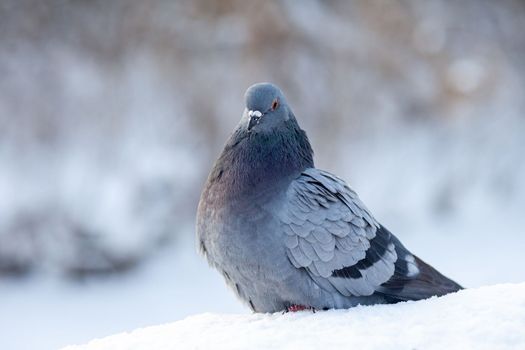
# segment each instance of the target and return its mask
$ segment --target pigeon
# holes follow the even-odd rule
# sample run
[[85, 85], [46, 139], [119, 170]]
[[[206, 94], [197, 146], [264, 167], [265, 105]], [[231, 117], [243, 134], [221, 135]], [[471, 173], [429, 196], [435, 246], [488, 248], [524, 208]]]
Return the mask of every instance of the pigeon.
[[412, 253], [386, 228], [378, 222], [356, 194], [344, 180], [326, 171], [315, 168], [312, 149], [306, 134], [300, 127], [283, 93], [275, 84], [259, 83], [249, 87], [245, 94], [245, 108], [241, 119], [212, 168], [203, 189], [197, 211], [196, 232], [198, 247], [209, 263], [223, 275], [226, 282], [234, 291], [254, 312], [271, 313], [282, 311], [317, 310], [348, 308], [358, 305], [387, 304], [444, 295], [462, 289], [460, 285], [443, 275]]

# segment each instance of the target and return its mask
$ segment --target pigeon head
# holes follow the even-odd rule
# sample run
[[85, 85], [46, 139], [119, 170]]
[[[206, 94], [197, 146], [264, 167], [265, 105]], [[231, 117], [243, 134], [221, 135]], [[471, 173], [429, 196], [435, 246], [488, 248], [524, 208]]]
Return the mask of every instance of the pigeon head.
[[313, 167], [313, 153], [307, 135], [300, 127], [281, 90], [275, 85], [268, 83], [260, 83], [252, 86], [245, 92], [245, 101], [246, 107], [240, 122], [230, 136], [209, 177], [209, 186], [217, 186], [217, 191], [221, 191], [221, 200], [226, 200], [236, 196], [240, 198], [253, 195], [259, 198], [265, 193], [271, 194], [270, 188], [286, 185], [304, 170]]
[[288, 106], [284, 95], [278, 87], [270, 83], [257, 83], [248, 88], [245, 94], [245, 101], [246, 107], [243, 116], [243, 120], [242, 124], [246, 126], [248, 132], [253, 133], [268, 133], [284, 125], [290, 118], [294, 118]]

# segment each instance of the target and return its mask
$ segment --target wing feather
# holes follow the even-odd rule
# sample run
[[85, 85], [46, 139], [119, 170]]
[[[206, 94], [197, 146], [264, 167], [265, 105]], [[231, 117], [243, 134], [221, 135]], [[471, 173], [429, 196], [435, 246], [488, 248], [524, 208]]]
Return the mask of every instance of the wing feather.
[[279, 215], [284, 234], [284, 241], [289, 259], [296, 268], [304, 268], [322, 288], [329, 288], [346, 296], [365, 296], [377, 293], [392, 301], [419, 299], [435, 295], [440, 295], [461, 289], [459, 285], [441, 274], [412, 254], [385, 228], [376, 221], [354, 191], [341, 179], [329, 173], [312, 168], [304, 171], [301, 176], [292, 182], [287, 191], [285, 204]]
[[286, 234], [285, 244], [288, 249], [288, 255], [293, 265], [298, 268], [305, 268], [314, 279], [323, 278], [336, 290], [345, 295], [371, 295], [383, 283], [389, 280], [394, 272], [397, 255], [393, 244], [389, 244], [390, 234], [380, 230], [380, 226], [354, 192], [338, 177], [317, 169], [307, 169], [299, 178], [292, 182], [287, 192], [287, 203], [281, 213], [281, 224]]

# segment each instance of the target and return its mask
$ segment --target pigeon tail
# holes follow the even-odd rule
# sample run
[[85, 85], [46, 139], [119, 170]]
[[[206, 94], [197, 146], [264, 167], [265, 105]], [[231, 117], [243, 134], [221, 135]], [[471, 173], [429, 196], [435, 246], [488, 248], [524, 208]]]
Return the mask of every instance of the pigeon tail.
[[381, 285], [381, 288], [377, 291], [386, 297], [388, 301], [392, 302], [427, 299], [433, 296], [442, 296], [446, 294], [456, 292], [464, 288], [454, 281], [448, 278], [418, 257], [414, 255], [414, 260], [419, 270], [419, 272], [415, 278], [411, 279], [410, 278], [402, 279], [398, 278], [392, 279]]

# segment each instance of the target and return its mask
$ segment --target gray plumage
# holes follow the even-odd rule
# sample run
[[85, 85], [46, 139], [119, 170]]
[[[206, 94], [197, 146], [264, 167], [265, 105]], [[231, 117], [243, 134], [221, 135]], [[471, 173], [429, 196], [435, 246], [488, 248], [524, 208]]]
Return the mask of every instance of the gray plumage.
[[318, 309], [345, 308], [361, 304], [389, 303], [405, 300], [416, 300], [445, 294], [459, 290], [461, 286], [442, 275], [410, 252], [385, 228], [377, 222], [356, 194], [342, 179], [314, 167], [312, 150], [305, 132], [301, 130], [282, 92], [275, 85], [264, 83], [251, 86], [245, 94], [246, 108], [239, 124], [227, 142], [208, 178], [200, 200], [197, 217], [197, 237], [200, 249], [211, 265], [219, 270], [233, 289], [255, 312], [274, 312], [286, 309], [295, 304]]

